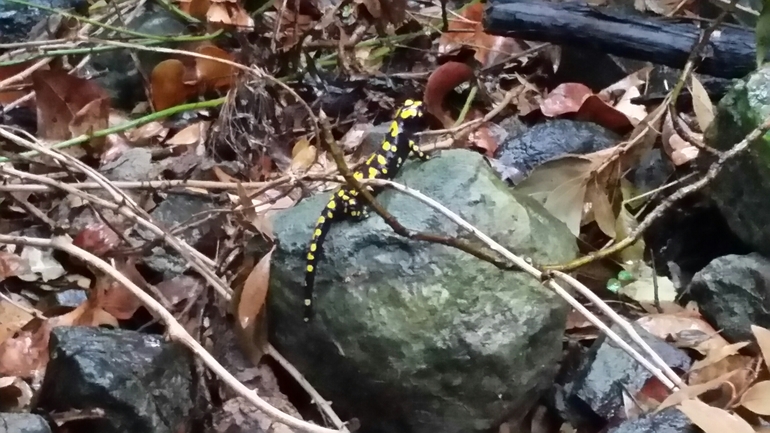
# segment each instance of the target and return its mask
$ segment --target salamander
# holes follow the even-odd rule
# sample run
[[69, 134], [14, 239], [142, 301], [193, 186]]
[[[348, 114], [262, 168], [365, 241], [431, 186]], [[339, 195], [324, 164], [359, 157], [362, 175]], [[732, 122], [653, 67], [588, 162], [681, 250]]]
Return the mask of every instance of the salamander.
[[[423, 161], [430, 158], [418, 148], [414, 139], [414, 134], [423, 128], [424, 104], [420, 101], [409, 99], [404, 102], [397, 112], [391, 124], [388, 134], [379, 147], [353, 175], [357, 180], [370, 179], [390, 179], [394, 178], [408, 157], [413, 154]], [[306, 263], [304, 285], [304, 321], [308, 322], [313, 314], [313, 291], [315, 276], [322, 253], [323, 243], [333, 222], [345, 219], [359, 221], [368, 217], [368, 211], [357, 191], [346, 184], [336, 189], [317, 220], [305, 257]], [[373, 193], [380, 192], [375, 187]]]

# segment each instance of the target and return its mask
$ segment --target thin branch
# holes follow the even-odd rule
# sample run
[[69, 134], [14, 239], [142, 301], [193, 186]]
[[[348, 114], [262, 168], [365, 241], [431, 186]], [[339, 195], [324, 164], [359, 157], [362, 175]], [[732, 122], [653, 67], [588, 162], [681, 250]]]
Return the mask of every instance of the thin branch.
[[231, 374], [189, 334], [170, 312], [154, 299], [116, 269], [98, 257], [74, 245], [68, 240], [62, 237], [50, 239], [23, 237], [13, 236], [0, 234], [0, 243], [32, 246], [40, 248], [52, 248], [65, 252], [90, 264], [114, 279], [132, 292], [148, 310], [163, 321], [167, 328], [167, 332], [170, 338], [185, 345], [212, 371], [228, 386], [237, 394], [247, 400], [271, 418], [288, 426], [307, 433], [339, 433], [338, 430], [329, 429], [295, 418], [275, 408], [259, 397], [255, 391], [248, 388], [239, 381]]
[[367, 180], [366, 183], [391, 187], [415, 198], [442, 213], [458, 225], [472, 233], [490, 248], [515, 264], [517, 268], [531, 275], [556, 292], [604, 333], [669, 388], [675, 390], [685, 386], [679, 377], [651, 347], [647, 345], [629, 324], [587, 288], [576, 280], [561, 273], [557, 275], [587, 296], [625, 330], [638, 345], [657, 363], [659, 367], [653, 365], [581, 304], [553, 280], [523, 259], [517, 256], [490, 238], [485, 234], [450, 210], [434, 200], [415, 190], [394, 182], [379, 180]]

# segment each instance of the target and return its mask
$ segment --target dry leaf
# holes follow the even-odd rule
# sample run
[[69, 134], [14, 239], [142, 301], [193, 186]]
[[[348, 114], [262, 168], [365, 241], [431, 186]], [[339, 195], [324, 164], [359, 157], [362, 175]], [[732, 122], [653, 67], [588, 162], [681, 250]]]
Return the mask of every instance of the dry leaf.
[[[616, 233], [615, 229], [616, 221], [615, 215], [605, 189], [600, 186], [597, 182], [591, 182], [586, 194], [586, 202], [591, 204], [593, 218], [603, 233], [612, 239], [616, 239]], [[583, 221], [584, 224], [591, 221]]]
[[752, 325], [751, 329], [756, 339], [762, 353], [763, 358], [768, 369], [770, 369], [770, 330], [756, 325]]
[[739, 350], [748, 345], [748, 342], [740, 342], [723, 347], [709, 353], [705, 359], [694, 362], [690, 370], [698, 370], [718, 362], [732, 355], [738, 354]]
[[751, 386], [742, 396], [740, 404], [746, 408], [759, 415], [770, 415], [770, 381], [761, 381]]
[[754, 433], [754, 429], [745, 421], [739, 417], [729, 413], [725, 410], [709, 406], [698, 400], [685, 400], [678, 408], [696, 425], [706, 433]]
[[695, 385], [691, 385], [680, 389], [666, 398], [654, 412], [659, 412], [669, 407], [674, 406], [686, 400], [694, 399], [695, 398], [706, 392], [717, 388], [728, 381], [737, 371], [731, 371], [717, 378], [705, 383]]
[[266, 331], [263, 321], [259, 320], [263, 313], [269, 285], [271, 260], [274, 246], [254, 267], [244, 283], [242, 291], [237, 299], [236, 314], [238, 325], [236, 329], [242, 349], [249, 354], [250, 358], [256, 365], [267, 350], [263, 345], [266, 341]]
[[714, 109], [713, 104], [706, 90], [694, 73], [691, 77], [691, 92], [693, 103], [693, 109], [701, 131], [705, 131], [706, 129], [712, 122], [714, 117]]

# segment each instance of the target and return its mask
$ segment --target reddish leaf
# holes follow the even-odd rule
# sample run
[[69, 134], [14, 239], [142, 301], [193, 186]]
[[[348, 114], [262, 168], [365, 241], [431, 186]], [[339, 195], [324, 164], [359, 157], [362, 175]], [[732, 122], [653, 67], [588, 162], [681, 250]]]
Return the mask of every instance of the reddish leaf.
[[443, 102], [447, 94], [454, 90], [455, 87], [467, 81], [473, 77], [473, 71], [468, 65], [458, 62], [447, 62], [436, 69], [428, 79], [424, 93], [423, 99], [429, 112], [443, 123], [445, 128], [451, 127], [454, 122], [449, 113], [444, 110], [443, 106]]
[[169, 59], [161, 62], [152, 70], [151, 77], [152, 105], [157, 112], [180, 104], [185, 102], [194, 89], [192, 89], [184, 83], [185, 73], [186, 73], [184, 64], [180, 61], [175, 59]]
[[[109, 110], [108, 95], [96, 82], [80, 78], [59, 70], [53, 71], [36, 71], [32, 74], [33, 88], [36, 94], [38, 121], [38, 131], [44, 138], [54, 140], [62, 140], [72, 138], [71, 124], [77, 115], [81, 118], [76, 120], [75, 129], [92, 130], [99, 126], [106, 125], [106, 118]], [[80, 113], [85, 108], [84, 112]]]
[[97, 223], [87, 227], [77, 234], [73, 241], [74, 245], [98, 256], [103, 256], [114, 249], [120, 242], [119, 236], [114, 232], [110, 226], [104, 223]]
[[590, 88], [580, 83], [563, 83], [549, 93], [540, 104], [540, 108], [543, 114], [547, 117], [555, 117], [564, 114], [578, 112], [586, 99], [593, 94]]

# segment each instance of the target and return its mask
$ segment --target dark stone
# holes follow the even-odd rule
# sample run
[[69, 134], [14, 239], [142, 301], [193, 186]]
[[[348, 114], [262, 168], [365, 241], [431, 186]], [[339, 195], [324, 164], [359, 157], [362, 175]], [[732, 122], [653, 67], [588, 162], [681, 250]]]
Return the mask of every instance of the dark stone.
[[607, 431], [607, 433], [695, 433], [699, 431], [682, 412], [675, 408], [669, 408], [657, 413], [650, 413], [635, 419], [624, 421], [619, 425]]
[[549, 160], [568, 154], [586, 154], [611, 147], [619, 142], [620, 136], [605, 128], [593, 123], [561, 119], [557, 119], [534, 125], [524, 132], [505, 141], [495, 152], [495, 156], [498, 160], [498, 164], [504, 167], [503, 178], [512, 182], [517, 183], [522, 180], [538, 165]]
[[163, 337], [122, 330], [111, 330], [89, 327], [56, 327], [52, 332], [49, 346], [51, 357], [44, 379], [37, 408], [46, 411], [56, 411], [102, 409], [105, 414], [105, 418], [81, 420], [77, 423], [79, 431], [92, 431], [102, 433], [175, 433], [187, 430], [193, 403], [191, 396], [193, 363], [191, 353], [181, 344], [165, 342]]
[[[51, 12], [32, 6], [25, 5], [8, 1], [2, 1], [0, 4], [0, 44], [4, 43], [21, 42], [29, 39], [29, 34], [34, 26], [51, 15]], [[75, 6], [80, 1], [76, 0], [28, 0], [33, 5], [39, 5], [50, 8], [67, 10]]]
[[729, 255], [715, 259], [695, 275], [687, 290], [688, 297], [697, 302], [703, 315], [715, 329], [719, 329], [724, 337], [731, 342], [753, 341], [752, 324], [770, 328], [770, 260], [756, 253], [745, 255]]
[[[340, 222], [333, 226], [325, 242], [325, 255], [319, 263], [316, 279], [315, 319], [308, 324], [302, 321], [305, 255], [315, 222], [330, 195], [320, 194], [276, 215], [272, 223], [279, 248], [273, 253], [269, 302], [271, 339], [279, 349], [344, 416], [359, 418], [366, 432], [475, 432], [488, 430], [508, 416], [521, 416], [551, 384], [560, 358], [567, 309], [564, 301], [522, 272], [503, 271], [470, 255], [442, 245], [412, 241], [399, 236], [376, 215], [360, 222]], [[492, 172], [480, 154], [465, 150], [450, 150], [429, 161], [407, 163], [396, 181], [417, 189], [456, 212], [491, 237], [535, 262], [564, 262], [576, 256], [575, 241], [564, 224], [554, 219], [535, 201], [514, 192]], [[386, 189], [377, 198], [398, 221], [410, 229], [469, 239], [473, 238], [441, 214], [401, 193]]]
[[[654, 377], [644, 367], [603, 334], [594, 344], [586, 356], [580, 372], [574, 381], [566, 387], [569, 397], [569, 404], [574, 408], [587, 408], [607, 423], [621, 416], [624, 408], [622, 394], [624, 390], [634, 397], [640, 391], [647, 381]], [[638, 325], [633, 325], [644, 341], [672, 368], [687, 371], [691, 363], [690, 357], [683, 351], [674, 347], [650, 334]], [[617, 324], [610, 328], [623, 337], [625, 334]], [[629, 339], [624, 340], [641, 353], [645, 352]]]
[[27, 413], [0, 413], [0, 433], [51, 433], [51, 428], [44, 418], [38, 415]]
[[[770, 196], [770, 135], [766, 135], [750, 145], [747, 151], [725, 164], [717, 177], [709, 184], [711, 196], [716, 202], [732, 230], [746, 243], [756, 251], [770, 255], [770, 200], [766, 199]], [[766, 65], [735, 85], [724, 97], [717, 106], [714, 120], [706, 132], [704, 139], [705, 143], [721, 151], [726, 151], [731, 148], [770, 116], [770, 66]]]
[[39, 309], [43, 309], [55, 307], [70, 307], [74, 308], [80, 305], [87, 300], [88, 294], [86, 290], [78, 288], [71, 289], [67, 289], [55, 292], [44, 297], [42, 301], [38, 306]]
[[[191, 217], [216, 208], [216, 203], [208, 197], [173, 194], [167, 196], [163, 202], [150, 212], [151, 216], [164, 227], [168, 228], [189, 222]], [[189, 261], [172, 248], [164, 244], [153, 248], [151, 255], [144, 258], [143, 263], [155, 272], [164, 275], [164, 279], [170, 279], [186, 271], [189, 266]], [[206, 246], [215, 244], [212, 237], [216, 236], [216, 229], [221, 228], [215, 220], [211, 220], [204, 223], [191, 225], [190, 228], [176, 234], [177, 237], [200, 251], [204, 252]], [[156, 239], [156, 235], [143, 228], [139, 228], [138, 231], [145, 241]]]

